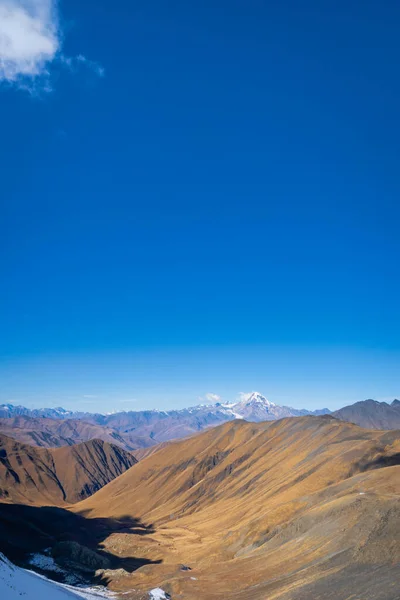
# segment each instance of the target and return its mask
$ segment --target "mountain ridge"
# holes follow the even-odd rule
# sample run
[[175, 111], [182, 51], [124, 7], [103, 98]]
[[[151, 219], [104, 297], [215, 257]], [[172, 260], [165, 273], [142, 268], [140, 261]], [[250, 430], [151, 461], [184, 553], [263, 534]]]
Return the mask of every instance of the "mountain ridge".
[[137, 458], [116, 445], [95, 439], [78, 444], [54, 449], [40, 448], [21, 443], [10, 437], [0, 434], [0, 501], [7, 502], [29, 504], [51, 504], [60, 505], [77, 502], [92, 494], [137, 463]]
[[332, 413], [337, 418], [343, 421], [348, 421], [365, 428], [378, 429], [385, 429], [389, 430], [396, 429], [400, 429], [400, 400], [394, 399], [391, 403], [381, 402], [371, 399], [367, 399], [342, 408]]

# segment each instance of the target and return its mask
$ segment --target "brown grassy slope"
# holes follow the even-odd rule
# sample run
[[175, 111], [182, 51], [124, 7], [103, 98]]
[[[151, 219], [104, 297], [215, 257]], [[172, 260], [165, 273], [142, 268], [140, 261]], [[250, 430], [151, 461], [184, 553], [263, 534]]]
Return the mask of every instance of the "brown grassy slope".
[[136, 459], [129, 453], [114, 445], [98, 440], [93, 440], [81, 444], [55, 449], [36, 448], [19, 442], [0, 434], [0, 500], [14, 503], [43, 504], [59, 504], [72, 503], [86, 498], [136, 463]]
[[138, 461], [140, 461], [150, 456], [156, 452], [164, 448], [171, 443], [173, 443], [173, 442], [170, 441], [166, 442], [162, 442], [156, 445], [154, 445], [150, 447], [144, 448], [140, 448], [136, 450], [132, 451], [132, 453]]
[[[310, 599], [329, 598], [335, 599], [392, 600], [400, 597], [398, 570], [400, 559], [400, 431], [371, 431], [328, 417], [302, 417], [257, 424], [235, 421], [180, 442], [171, 443], [143, 460], [131, 470], [73, 509], [84, 513], [88, 517], [99, 517], [131, 515], [155, 526], [156, 532], [150, 536], [142, 537], [114, 534], [105, 541], [106, 549], [119, 555], [139, 555], [153, 560], [162, 559], [163, 564], [147, 566], [113, 584], [118, 589], [146, 589], [159, 585], [171, 593], [173, 598], [216, 600]], [[193, 571], [180, 571], [179, 564], [189, 565]], [[141, 598], [132, 592], [127, 598]]]

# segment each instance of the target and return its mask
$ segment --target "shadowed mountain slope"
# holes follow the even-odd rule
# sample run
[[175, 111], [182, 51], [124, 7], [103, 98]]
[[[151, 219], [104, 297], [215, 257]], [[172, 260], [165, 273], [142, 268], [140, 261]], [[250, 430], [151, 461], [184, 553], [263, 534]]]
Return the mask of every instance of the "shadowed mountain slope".
[[343, 408], [333, 413], [333, 416], [341, 420], [353, 423], [366, 428], [387, 430], [400, 429], [400, 400], [395, 400], [390, 404], [369, 399], [370, 400], [361, 401]]
[[19, 442], [0, 434], [0, 500], [8, 502], [18, 502], [32, 504], [53, 504], [74, 503], [89, 496], [134, 465], [137, 461], [132, 455], [119, 447], [99, 440], [93, 440], [80, 444], [53, 449], [36, 448]]
[[[400, 596], [398, 573], [400, 556], [400, 431], [368, 431], [329, 416], [292, 418], [263, 423], [231, 422], [191, 438], [162, 447], [90, 498], [74, 506], [73, 511], [84, 511], [85, 517], [104, 518], [129, 514], [155, 525], [155, 534], [133, 540], [116, 535], [104, 540], [104, 547], [115, 553], [131, 552], [163, 563], [149, 566], [122, 580], [115, 579], [111, 586], [123, 590], [161, 586], [175, 598], [214, 600], [230, 599], [240, 600], [291, 599], [302, 600], [362, 598], [366, 600], [392, 600]], [[181, 564], [190, 566], [190, 571], [182, 570]]]

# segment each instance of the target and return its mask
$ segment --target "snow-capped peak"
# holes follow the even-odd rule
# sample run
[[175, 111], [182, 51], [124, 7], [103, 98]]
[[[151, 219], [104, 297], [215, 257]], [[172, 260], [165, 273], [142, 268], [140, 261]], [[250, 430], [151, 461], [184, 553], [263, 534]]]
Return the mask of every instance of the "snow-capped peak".
[[254, 404], [271, 407], [275, 406], [277, 405], [270, 401], [266, 398], [259, 392], [254, 391], [249, 393], [242, 393], [241, 398], [238, 404], [245, 404], [249, 405], [250, 404], [254, 405]]

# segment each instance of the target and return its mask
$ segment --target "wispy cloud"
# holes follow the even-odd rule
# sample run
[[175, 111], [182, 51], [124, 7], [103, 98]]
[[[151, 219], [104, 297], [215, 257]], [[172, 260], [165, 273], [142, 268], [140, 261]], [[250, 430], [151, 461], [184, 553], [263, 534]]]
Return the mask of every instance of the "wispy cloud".
[[83, 395], [83, 398], [89, 399], [93, 398], [97, 398], [97, 396], [96, 395], [86, 394], [87, 395]]
[[219, 394], [212, 393], [208, 392], [210, 393], [205, 394], [205, 399], [211, 402], [218, 402], [221, 400], [221, 396], [217, 395]]
[[87, 59], [84, 55], [79, 54], [76, 58], [77, 63], [80, 64], [84, 65], [91, 70], [100, 77], [103, 77], [105, 73], [104, 67], [102, 67], [98, 62]]
[[90, 60], [81, 54], [74, 57], [69, 57], [64, 55], [60, 55], [59, 60], [61, 64], [67, 67], [72, 71], [76, 71], [79, 67], [83, 66], [89, 69], [93, 72], [100, 77], [104, 76], [105, 72], [104, 68], [100, 64], [95, 61]]
[[61, 65], [73, 66], [83, 65], [94, 71], [97, 75], [102, 76], [105, 72], [98, 63], [91, 61], [82, 55], [74, 57], [66, 57], [62, 51], [62, 33], [57, 6], [55, 0], [0, 0], [0, 81], [15, 85], [22, 89], [47, 91], [51, 91], [50, 70], [50, 65], [56, 61]]

